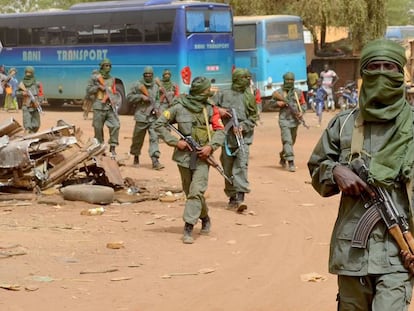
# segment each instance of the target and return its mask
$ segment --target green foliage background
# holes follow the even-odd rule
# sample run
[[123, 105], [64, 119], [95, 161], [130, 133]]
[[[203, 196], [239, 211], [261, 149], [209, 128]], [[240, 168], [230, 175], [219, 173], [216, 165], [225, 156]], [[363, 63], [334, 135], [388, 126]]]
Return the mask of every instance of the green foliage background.
[[[312, 32], [316, 49], [323, 47], [325, 43], [325, 34], [327, 26], [341, 26], [348, 27], [350, 35], [350, 42], [354, 51], [358, 51], [367, 40], [383, 36], [385, 29], [387, 25], [405, 25], [414, 23], [414, 0], [254, 0], [209, 0], [214, 2], [229, 3], [233, 8], [235, 15], [258, 15], [281, 14], [292, 14], [301, 16], [305, 26]], [[65, 9], [75, 3], [88, 1], [70, 0], [24, 0], [10, 1], [0, 0], [0, 13], [21, 12], [54, 9]]]

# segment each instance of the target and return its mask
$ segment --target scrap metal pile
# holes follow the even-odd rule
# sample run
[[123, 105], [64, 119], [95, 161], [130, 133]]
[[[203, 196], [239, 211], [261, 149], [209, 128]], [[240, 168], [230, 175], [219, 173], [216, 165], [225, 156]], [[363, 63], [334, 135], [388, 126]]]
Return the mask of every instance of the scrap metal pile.
[[106, 145], [98, 143], [95, 139], [89, 139], [85, 142], [80, 130], [62, 120], [58, 121], [56, 126], [44, 131], [33, 134], [25, 134], [21, 125], [12, 117], [0, 123], [0, 190], [6, 192], [13, 189], [36, 190], [43, 190], [58, 184], [66, 185], [84, 183], [103, 185], [114, 187], [123, 187], [124, 181], [120, 173], [117, 161], [105, 155]]

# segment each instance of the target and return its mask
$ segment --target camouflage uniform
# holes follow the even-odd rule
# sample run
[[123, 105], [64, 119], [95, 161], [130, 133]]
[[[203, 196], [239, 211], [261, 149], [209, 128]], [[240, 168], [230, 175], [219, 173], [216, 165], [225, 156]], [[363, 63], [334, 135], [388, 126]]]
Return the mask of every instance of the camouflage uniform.
[[[16, 91], [16, 96], [22, 107], [23, 121], [23, 127], [27, 133], [35, 133], [39, 130], [40, 126], [40, 114], [37, 105], [41, 105], [42, 99], [39, 95], [39, 91], [41, 87], [39, 82], [36, 81], [34, 74], [34, 68], [30, 66], [25, 68], [25, 75], [23, 79], [19, 85]], [[31, 93], [35, 99], [35, 103], [31, 98], [28, 92], [32, 92]]]
[[179, 96], [179, 89], [178, 85], [172, 82], [171, 79], [171, 72], [167, 69], [163, 71], [163, 73], [162, 80], [158, 83], [160, 87], [160, 109], [161, 113], [165, 110], [169, 108], [172, 104], [174, 98]]
[[149, 134], [149, 155], [152, 161], [153, 168], [157, 170], [164, 168], [164, 166], [159, 161], [160, 154], [158, 142], [158, 136], [154, 129], [154, 123], [158, 116], [160, 108], [159, 99], [159, 86], [153, 81], [153, 68], [148, 66], [144, 69], [143, 78], [135, 84], [127, 95], [127, 101], [136, 106], [134, 117], [135, 121], [135, 125], [133, 133], [132, 143], [130, 149], [130, 153], [134, 155], [134, 165], [139, 165], [139, 158], [147, 131]]
[[119, 138], [120, 122], [116, 111], [116, 107], [112, 106], [111, 102], [104, 89], [104, 87], [100, 81], [101, 80], [112, 94], [117, 94], [116, 90], [115, 79], [110, 75], [111, 63], [109, 59], [104, 59], [100, 64], [100, 69], [99, 74], [93, 73], [88, 83], [86, 90], [87, 97], [95, 99], [92, 105], [93, 113], [93, 120], [92, 124], [94, 128], [94, 136], [100, 144], [104, 143], [104, 133], [103, 129], [105, 124], [109, 130], [109, 138], [108, 143], [110, 147], [110, 152], [115, 156], [115, 147], [119, 145]]
[[[397, 211], [410, 222], [411, 231], [413, 231], [413, 212], [409, 202], [412, 189], [408, 187], [413, 178], [414, 148], [413, 134], [414, 112], [404, 97], [404, 81], [403, 68], [406, 62], [403, 48], [395, 42], [381, 39], [369, 42], [361, 52], [360, 72], [363, 80], [358, 110], [345, 110], [337, 115], [331, 120], [314, 149], [308, 163], [314, 189], [323, 197], [333, 196], [341, 192], [338, 214], [331, 237], [329, 263], [329, 272], [338, 275], [338, 311], [357, 310], [396, 311], [407, 310], [411, 300], [413, 284], [413, 279], [404, 266], [400, 253], [400, 248], [382, 219], [373, 223], [373, 227], [369, 228], [367, 245], [356, 245], [352, 243], [357, 225], [361, 218], [367, 211], [366, 201], [370, 196], [366, 189], [367, 185], [351, 170], [352, 160], [356, 158], [363, 161], [369, 170], [367, 182], [372, 186], [381, 187], [388, 193]], [[368, 65], [382, 61], [393, 63], [399, 67], [391, 70], [369, 69]]]
[[[304, 105], [304, 98], [301, 90], [294, 87], [294, 74], [289, 72], [283, 76], [284, 80], [284, 86], [274, 92], [278, 93], [289, 102], [291, 108], [287, 105], [280, 106], [279, 115], [279, 125], [281, 132], [282, 150], [279, 154], [281, 167], [286, 167], [286, 162], [288, 162], [288, 167], [289, 171], [293, 172], [296, 170], [294, 162], [294, 152], [293, 147], [296, 141], [298, 129], [300, 122], [294, 115], [300, 111], [297, 105]], [[272, 95], [274, 99], [276, 96]]]
[[236, 68], [232, 75], [232, 89], [224, 91], [217, 96], [217, 105], [229, 111], [234, 108], [236, 112], [239, 125], [242, 129], [242, 134], [245, 145], [239, 148], [233, 128], [226, 125], [232, 122], [232, 118], [222, 118], [226, 128], [226, 136], [225, 145], [223, 146], [220, 158], [225, 174], [233, 177], [233, 185], [226, 181], [224, 191], [229, 199], [229, 208], [237, 208], [238, 213], [244, 210], [248, 207], [243, 203], [245, 194], [250, 192], [248, 177], [248, 170], [249, 150], [253, 140], [254, 128], [258, 119], [258, 112], [256, 102], [254, 97], [250, 90], [250, 72], [246, 69]]
[[194, 242], [191, 235], [194, 226], [200, 217], [202, 224], [201, 234], [209, 234], [210, 226], [210, 219], [208, 213], [208, 209], [204, 195], [208, 185], [209, 166], [206, 161], [194, 156], [197, 155], [187, 149], [181, 150], [177, 146], [180, 140], [165, 127], [167, 123], [177, 123], [179, 131], [185, 136], [191, 135], [197, 143], [203, 146], [210, 146], [213, 151], [217, 149], [223, 144], [224, 138], [224, 128], [219, 115], [218, 109], [210, 105], [207, 99], [211, 94], [207, 93], [201, 94], [202, 92], [209, 91], [211, 85], [208, 79], [203, 77], [198, 77], [193, 80], [189, 95], [182, 95], [174, 101], [174, 105], [167, 109], [163, 113], [155, 123], [155, 128], [161, 138], [170, 146], [175, 147], [173, 155], [173, 160], [177, 162], [178, 168], [181, 176], [182, 186], [187, 198], [184, 211], [183, 218], [185, 224], [184, 231], [183, 242], [189, 244]]

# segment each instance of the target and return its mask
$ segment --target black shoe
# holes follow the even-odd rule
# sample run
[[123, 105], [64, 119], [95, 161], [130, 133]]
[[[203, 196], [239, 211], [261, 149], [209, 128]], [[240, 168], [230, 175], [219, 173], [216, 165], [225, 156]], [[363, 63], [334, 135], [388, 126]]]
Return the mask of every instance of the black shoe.
[[247, 209], [247, 205], [244, 203], [244, 199], [245, 193], [241, 192], [238, 192], [237, 195], [237, 203], [238, 201], [237, 209], [237, 213], [241, 213]]
[[207, 217], [201, 218], [202, 224], [202, 226], [200, 232], [201, 235], [208, 235], [210, 233], [211, 223], [209, 216], [205, 216]]
[[160, 170], [164, 168], [164, 165], [160, 163], [158, 158], [157, 157], [153, 157], [151, 158], [152, 160], [152, 168], [155, 170]]
[[294, 172], [296, 171], [296, 167], [295, 166], [294, 161], [288, 161], [288, 165], [289, 165], [288, 169], [290, 172]]
[[233, 209], [238, 207], [238, 203], [237, 198], [236, 196], [233, 196], [229, 198], [229, 201], [227, 206], [229, 209]]
[[286, 168], [286, 160], [284, 159], [280, 159], [279, 164], [284, 168]]
[[190, 244], [194, 243], [194, 240], [192, 236], [193, 226], [192, 224], [186, 223], [185, 222], [183, 237], [182, 239], [184, 244]]
[[139, 156], [135, 155], [134, 158], [133, 164], [134, 166], [138, 166], [139, 164]]
[[111, 145], [109, 151], [110, 152], [112, 157], [115, 157], [116, 156], [115, 147], [114, 145]]

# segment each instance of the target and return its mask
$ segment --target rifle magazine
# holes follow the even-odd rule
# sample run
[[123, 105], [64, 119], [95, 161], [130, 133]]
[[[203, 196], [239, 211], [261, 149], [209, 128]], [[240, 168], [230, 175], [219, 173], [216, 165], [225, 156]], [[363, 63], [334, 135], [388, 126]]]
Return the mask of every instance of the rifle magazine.
[[372, 205], [363, 215], [358, 222], [353, 234], [351, 243], [351, 247], [358, 248], [366, 248], [369, 236], [373, 228], [378, 221], [382, 219], [381, 215], [375, 205]]

